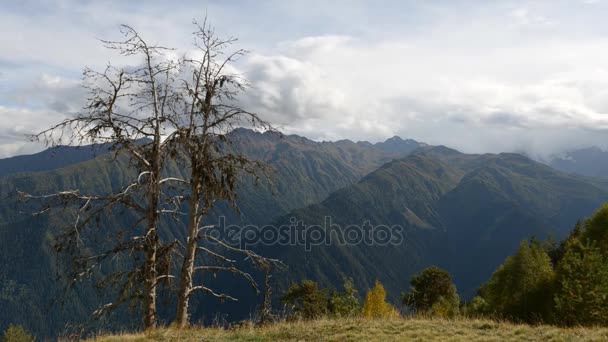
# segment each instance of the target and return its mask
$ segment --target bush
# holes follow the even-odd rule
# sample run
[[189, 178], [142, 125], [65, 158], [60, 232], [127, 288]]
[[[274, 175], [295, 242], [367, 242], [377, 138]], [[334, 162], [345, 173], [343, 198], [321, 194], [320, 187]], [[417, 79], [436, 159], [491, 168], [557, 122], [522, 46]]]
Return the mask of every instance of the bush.
[[485, 299], [480, 296], [475, 296], [471, 302], [464, 307], [464, 314], [470, 316], [490, 316], [493, 311], [491, 307], [485, 300]]
[[362, 316], [368, 318], [390, 318], [397, 317], [400, 315], [395, 308], [390, 304], [386, 302], [386, 292], [382, 284], [378, 281], [376, 281], [375, 286], [367, 293], [363, 307]]
[[291, 286], [281, 298], [282, 302], [291, 306], [291, 308], [297, 318], [306, 319], [315, 319], [328, 315], [328, 295], [326, 289], [319, 289], [318, 285], [316, 282], [308, 280], [303, 280], [300, 285], [294, 283]]
[[448, 272], [435, 266], [431, 266], [412, 278], [410, 285], [410, 292], [403, 297], [403, 303], [413, 309], [418, 313], [422, 313], [444, 317], [453, 317], [459, 313], [460, 298]]
[[31, 342], [35, 340], [35, 338], [25, 330], [26, 329], [19, 325], [11, 325], [4, 331], [1, 341], [4, 342]]
[[435, 317], [452, 318], [460, 314], [459, 305], [460, 307], [460, 301], [458, 296], [454, 297], [440, 297], [431, 307], [428, 311], [428, 314]]
[[344, 292], [340, 293], [336, 291], [333, 291], [329, 301], [329, 311], [333, 317], [354, 317], [361, 314], [361, 305], [357, 296], [357, 291], [354, 286], [352, 278], [347, 278], [345, 281], [343, 286]]

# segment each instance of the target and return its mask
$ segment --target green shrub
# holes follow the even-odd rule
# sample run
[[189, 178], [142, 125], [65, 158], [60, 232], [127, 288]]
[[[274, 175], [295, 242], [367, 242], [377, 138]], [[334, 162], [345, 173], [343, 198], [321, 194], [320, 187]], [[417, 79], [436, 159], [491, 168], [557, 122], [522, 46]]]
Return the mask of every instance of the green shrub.
[[490, 305], [486, 301], [483, 297], [479, 296], [475, 296], [471, 302], [464, 306], [464, 314], [470, 316], [490, 316], [493, 311]]
[[336, 291], [333, 291], [330, 297], [328, 309], [332, 316], [337, 317], [354, 317], [361, 314], [361, 305], [357, 296], [357, 291], [354, 286], [352, 278], [347, 278], [345, 281], [343, 286], [344, 292], [340, 293]]
[[307, 319], [315, 319], [328, 315], [328, 295], [326, 289], [320, 289], [316, 282], [308, 280], [304, 280], [299, 284], [293, 283], [281, 298], [282, 302], [291, 306], [292, 309], [296, 318]]
[[35, 340], [35, 338], [25, 330], [25, 328], [19, 325], [11, 325], [4, 331], [1, 342], [31, 342]]
[[431, 307], [428, 312], [432, 316], [437, 317], [448, 318], [452, 318], [458, 315], [460, 312], [459, 308], [460, 304], [459, 297], [457, 296], [455, 297], [440, 297]]
[[410, 285], [410, 292], [403, 297], [403, 303], [414, 310], [419, 313], [434, 315], [444, 317], [453, 317], [459, 313], [460, 300], [455, 286], [452, 281], [450, 274], [446, 271], [435, 266], [431, 266], [412, 278]]

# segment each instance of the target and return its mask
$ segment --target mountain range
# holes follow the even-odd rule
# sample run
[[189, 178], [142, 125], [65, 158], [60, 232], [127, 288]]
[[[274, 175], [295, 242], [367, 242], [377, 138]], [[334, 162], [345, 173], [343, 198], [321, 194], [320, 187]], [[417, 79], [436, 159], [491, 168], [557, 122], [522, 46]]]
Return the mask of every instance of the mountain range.
[[[527, 238], [565, 237], [576, 221], [583, 218], [608, 199], [608, 186], [605, 180], [567, 173], [517, 154], [465, 154], [443, 146], [434, 146], [395, 137], [381, 143], [342, 141], [316, 142], [300, 136], [238, 129], [230, 133], [233, 148], [253, 158], [265, 161], [271, 168], [270, 183], [255, 185], [247, 179], [239, 187], [239, 215], [220, 205], [209, 220], [225, 215], [229, 221], [244, 224], [287, 226], [295, 219], [309, 226], [324, 226], [328, 219], [341, 230], [350, 225], [382, 225], [401, 228], [402, 241], [384, 245], [330, 243], [310, 246], [310, 251], [301, 245], [254, 245], [260, 254], [279, 257], [289, 268], [276, 274], [277, 294], [291, 283], [305, 278], [316, 280], [325, 286], [340, 287], [344, 277], [352, 277], [358, 289], [364, 292], [376, 280], [381, 280], [395, 303], [412, 275], [434, 263], [450, 271], [463, 298], [471, 298], [478, 286], [489, 278], [493, 270]], [[50, 243], [59, 226], [69, 218], [58, 214], [33, 217], [20, 213], [16, 201], [16, 190], [40, 193], [79, 188], [84, 191], [101, 193], [119, 186], [129, 174], [128, 165], [119, 159], [113, 161], [104, 148], [61, 148], [34, 155], [0, 160], [0, 307], [0, 331], [10, 323], [22, 324], [40, 336], [57, 336], [74, 317], [86, 317], [104, 298], [91, 287], [84, 285], [67, 296], [63, 305], [52, 305], [52, 299], [62, 296], [62, 286], [55, 281], [56, 259]], [[205, 297], [193, 302], [193, 321], [208, 319], [211, 314], [222, 312], [229, 321], [247, 317], [256, 306], [255, 297], [232, 278], [218, 277], [212, 286], [225, 289], [244, 299], [238, 304], [220, 304]], [[138, 324], [128, 320], [129, 314], [124, 312], [119, 320], [109, 323], [109, 328], [118, 329]], [[183, 236], [183, 227], [173, 222], [169, 227], [170, 235]], [[119, 224], [129, 217], [107, 217], [108, 225]]]
[[560, 154], [552, 156], [550, 159], [549, 165], [554, 168], [562, 171], [591, 177], [608, 178], [608, 152], [598, 147], [593, 146], [585, 148], [576, 149]]

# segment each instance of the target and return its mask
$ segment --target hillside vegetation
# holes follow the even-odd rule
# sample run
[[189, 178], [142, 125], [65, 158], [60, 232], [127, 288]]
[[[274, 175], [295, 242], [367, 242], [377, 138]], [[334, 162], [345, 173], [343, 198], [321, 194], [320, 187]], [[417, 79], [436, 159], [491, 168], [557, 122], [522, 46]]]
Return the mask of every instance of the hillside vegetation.
[[[214, 224], [216, 215], [226, 215], [228, 223], [267, 224], [284, 225], [293, 217], [311, 225], [323, 225], [328, 215], [334, 223], [344, 227], [369, 221], [373, 224], [399, 225], [405, 229], [403, 243], [396, 245], [313, 245], [310, 253], [301, 246], [261, 245], [254, 247], [260, 255], [279, 258], [289, 266], [288, 271], [277, 272], [275, 294], [283, 292], [294, 282], [309, 279], [328, 289], [340, 288], [345, 277], [352, 277], [356, 289], [362, 293], [379, 280], [385, 285], [389, 302], [396, 303], [402, 300], [399, 295], [413, 275], [434, 264], [445, 269], [452, 275], [462, 300], [471, 300], [479, 286], [488, 280], [499, 265], [516, 251], [521, 241], [534, 236], [543, 240], [546, 236], [565, 237], [576, 221], [587, 216], [608, 199], [608, 189], [600, 182], [564, 174], [519, 155], [508, 154], [469, 155], [444, 147], [422, 146], [412, 154], [410, 143], [393, 139], [391, 144], [402, 143], [400, 156], [383, 146], [345, 141], [320, 143], [296, 136], [283, 136], [240, 129], [231, 133], [233, 148], [270, 164], [272, 187], [264, 182], [257, 186], [245, 179], [239, 188], [239, 205], [242, 213], [237, 218], [229, 207], [221, 206], [207, 219]], [[112, 293], [100, 293], [86, 283], [70, 294], [63, 306], [51, 304], [62, 295], [63, 284], [56, 282], [57, 265], [52, 246], [52, 238], [58, 228], [72, 220], [69, 212], [57, 211], [50, 215], [32, 217], [18, 213], [25, 208], [17, 205], [16, 190], [45, 194], [65, 188], [77, 188], [86, 193], [104, 193], [125, 182], [129, 175], [128, 167], [122, 159], [109, 163], [109, 156], [101, 155], [94, 159], [50, 171], [16, 173], [0, 177], [0, 241], [7, 241], [0, 250], [0, 320], [0, 332], [12, 324], [20, 324], [37, 336], [55, 336], [61, 333], [67, 322], [77, 319], [84, 320]], [[194, 321], [217, 314], [225, 315], [228, 322], [244, 319], [256, 310], [259, 300], [255, 293], [233, 277], [210, 278], [210, 285], [239, 296], [239, 302], [220, 302], [206, 297], [194, 300], [192, 316]], [[90, 330], [102, 328], [107, 331], [136, 328], [138, 322], [126, 311]], [[126, 226], [133, 218], [128, 215], [113, 215], [103, 219], [104, 227]], [[182, 224], [167, 221], [166, 239], [181, 238], [184, 230]], [[181, 170], [178, 165], [168, 165], [176, 175]], [[160, 316], [170, 316], [165, 307], [160, 307]]]
[[357, 319], [342, 319], [334, 320], [326, 319], [313, 321], [283, 322], [259, 328], [245, 326], [232, 329], [210, 328], [194, 328], [187, 330], [159, 329], [143, 334], [128, 334], [98, 337], [92, 340], [101, 342], [124, 341], [274, 341], [278, 340], [331, 341], [387, 341], [392, 340], [425, 341], [433, 340], [440, 341], [571, 341], [608, 341], [608, 328], [561, 328], [541, 325], [537, 326], [523, 325], [486, 320], [468, 319], [449, 320], [416, 318], [410, 319], [377, 320]]
[[[0, 331], [5, 330], [10, 323], [23, 325], [38, 336], [55, 336], [72, 320], [84, 320], [102, 303], [108, 301], [111, 294], [98, 292], [85, 283], [61, 306], [54, 302], [62, 299], [64, 284], [57, 281], [57, 271], [52, 237], [68, 222], [74, 222], [70, 212], [57, 211], [49, 215], [33, 217], [20, 212], [29, 210], [19, 205], [16, 190], [42, 194], [50, 193], [63, 189], [80, 189], [83, 193], [104, 194], [125, 184], [132, 175], [127, 162], [123, 157], [114, 161], [105, 149], [59, 147], [34, 155], [0, 160], [0, 305]], [[240, 188], [239, 204], [242, 214], [237, 217], [230, 207], [220, 206], [208, 219], [216, 224], [215, 216], [227, 216], [231, 223], [239, 223], [241, 219], [248, 223], [263, 224], [294, 209], [314, 203], [325, 198], [333, 191], [356, 182], [363, 176], [395, 157], [403, 156], [415, 147], [413, 142], [401, 140], [402, 150], [398, 153], [392, 153], [399, 141], [392, 139], [391, 150], [384, 145], [376, 145], [346, 141], [318, 143], [299, 136], [288, 136], [268, 133], [264, 134], [240, 128], [231, 134], [233, 148], [268, 163], [271, 169], [272, 186], [264, 182], [257, 186], [245, 179]], [[133, 219], [128, 213], [124, 215], [118, 214], [106, 217], [105, 227], [119, 227], [128, 225]], [[224, 306], [240, 319], [250, 312], [250, 305], [241, 306], [243, 299], [238, 305]], [[171, 233], [166, 239], [181, 237], [184, 229], [182, 224], [169, 220], [167, 224]], [[125, 314], [105, 328], [131, 328], [129, 313]], [[217, 286], [233, 293], [243, 292], [240, 282], [232, 287], [233, 278]], [[181, 174], [183, 166], [167, 165], [168, 173]], [[208, 316], [211, 312], [202, 312], [195, 317]], [[114, 235], [109, 230], [105, 234]], [[251, 296], [253, 290], [245, 294]], [[248, 303], [256, 303], [253, 298]]]

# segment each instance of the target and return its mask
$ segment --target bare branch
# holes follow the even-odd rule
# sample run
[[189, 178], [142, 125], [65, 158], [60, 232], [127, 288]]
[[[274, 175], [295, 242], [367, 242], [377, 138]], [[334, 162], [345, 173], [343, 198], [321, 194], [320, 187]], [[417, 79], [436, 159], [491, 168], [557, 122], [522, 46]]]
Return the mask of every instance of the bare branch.
[[226, 299], [234, 301], [238, 301], [239, 300], [235, 298], [225, 294], [219, 294], [215, 292], [209, 288], [204, 286], [195, 286], [191, 288], [189, 292], [189, 296], [193, 294], [194, 292], [198, 291], [202, 291], [215, 297], [221, 299], [219, 300], [224, 300]]

